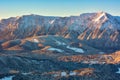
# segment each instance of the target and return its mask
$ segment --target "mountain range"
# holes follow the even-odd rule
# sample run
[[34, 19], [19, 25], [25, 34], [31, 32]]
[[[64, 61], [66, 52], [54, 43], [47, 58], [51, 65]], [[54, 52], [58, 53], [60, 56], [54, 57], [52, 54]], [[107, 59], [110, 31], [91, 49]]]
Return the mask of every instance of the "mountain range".
[[35, 15], [35, 14], [19, 16], [15, 17], [11, 17], [7, 19], [1, 19], [0, 22], [0, 80], [7, 80], [5, 79], [14, 80], [68, 80], [120, 80], [120, 55], [120, 16], [114, 16], [108, 13], [104, 12], [99, 12], [95, 13], [85, 13], [78, 16], [63, 17], [47, 16]]
[[26, 15], [19, 17], [13, 17], [6, 19], [4, 19], [0, 20], [0, 40], [3, 41], [19, 39], [23, 39], [25, 38], [39, 36], [52, 35], [56, 35], [60, 36], [64, 38], [67, 38], [84, 42], [86, 44], [102, 50], [105, 49], [105, 50], [110, 49], [116, 50], [120, 49], [120, 17], [116, 16], [113, 16], [107, 13], [103, 12], [99, 12], [97, 13], [86, 13], [82, 14], [79, 16], [61, 17], [56, 17], [42, 16], [31, 14], [33, 15]]

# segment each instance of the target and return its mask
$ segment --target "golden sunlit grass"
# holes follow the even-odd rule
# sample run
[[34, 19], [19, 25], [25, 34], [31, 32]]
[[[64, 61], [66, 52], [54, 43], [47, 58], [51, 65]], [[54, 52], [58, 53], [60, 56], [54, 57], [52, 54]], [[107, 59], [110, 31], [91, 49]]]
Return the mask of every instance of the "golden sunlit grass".
[[87, 63], [94, 64], [99, 64], [97, 63], [101, 64], [108, 63], [109, 64], [113, 64], [120, 63], [120, 51], [117, 51], [117, 52], [110, 54], [102, 54], [88, 55], [82, 55], [68, 56], [63, 56], [58, 58], [58, 60], [68, 62], [72, 61], [73, 62], [79, 62], [85, 63], [89, 64]]

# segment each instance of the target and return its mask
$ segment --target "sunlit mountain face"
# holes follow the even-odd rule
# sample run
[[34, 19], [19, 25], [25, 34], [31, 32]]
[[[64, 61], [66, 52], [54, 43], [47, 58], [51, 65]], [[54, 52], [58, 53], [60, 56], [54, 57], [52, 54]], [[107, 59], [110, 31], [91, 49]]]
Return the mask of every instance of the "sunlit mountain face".
[[79, 16], [61, 17], [47, 16], [33, 15], [35, 14], [29, 15], [25, 15], [17, 17], [13, 17], [6, 19], [1, 19], [0, 22], [0, 78], [3, 80], [27, 80], [68, 80], [66, 79], [72, 80], [120, 80], [120, 25], [120, 17], [118, 16], [114, 16], [108, 13], [104, 12], [97, 12], [95, 13], [84, 13]]

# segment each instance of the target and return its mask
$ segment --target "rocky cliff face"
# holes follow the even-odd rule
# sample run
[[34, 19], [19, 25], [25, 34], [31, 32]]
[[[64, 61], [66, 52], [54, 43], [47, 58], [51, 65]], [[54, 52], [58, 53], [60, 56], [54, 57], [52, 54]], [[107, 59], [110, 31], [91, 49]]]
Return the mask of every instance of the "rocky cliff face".
[[113, 16], [107, 13], [103, 12], [99, 12], [97, 13], [89, 13], [81, 14], [80, 16], [62, 17], [50, 17], [35, 15], [27, 15], [19, 17], [14, 17], [7, 19], [2, 19], [0, 22], [0, 39], [12, 40], [13, 39], [21, 39], [29, 37], [45, 35], [57, 35], [65, 37], [65, 38], [78, 39], [81, 41], [85, 42], [85, 43], [94, 47], [98, 48], [109, 49], [107, 48], [115, 49], [119, 49], [120, 45], [120, 17]]

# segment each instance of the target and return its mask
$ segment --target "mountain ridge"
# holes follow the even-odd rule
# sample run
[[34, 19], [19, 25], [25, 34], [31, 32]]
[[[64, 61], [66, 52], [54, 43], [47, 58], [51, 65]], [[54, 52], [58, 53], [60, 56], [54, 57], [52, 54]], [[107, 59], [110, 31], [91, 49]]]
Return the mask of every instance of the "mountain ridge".
[[[20, 17], [13, 17], [8, 19], [4, 19], [0, 21], [0, 31], [1, 29], [0, 35], [0, 39], [10, 40], [17, 39], [23, 39], [29, 37], [37, 36], [50, 35], [57, 35], [61, 36], [65, 38], [69, 38], [72, 39], [77, 40], [77, 39], [91, 45], [95, 44], [96, 46], [93, 47], [101, 47], [103, 46], [107, 48], [116, 48], [120, 47], [120, 43], [119, 45], [120, 39], [120, 35], [119, 37], [120, 31], [120, 21], [119, 17], [113, 16], [105, 12], [99, 12], [97, 13], [88, 13], [82, 14], [79, 16], [61, 17], [56, 17], [33, 15], [35, 14], [29, 15], [24, 15]], [[98, 43], [100, 42], [101, 44]]]

